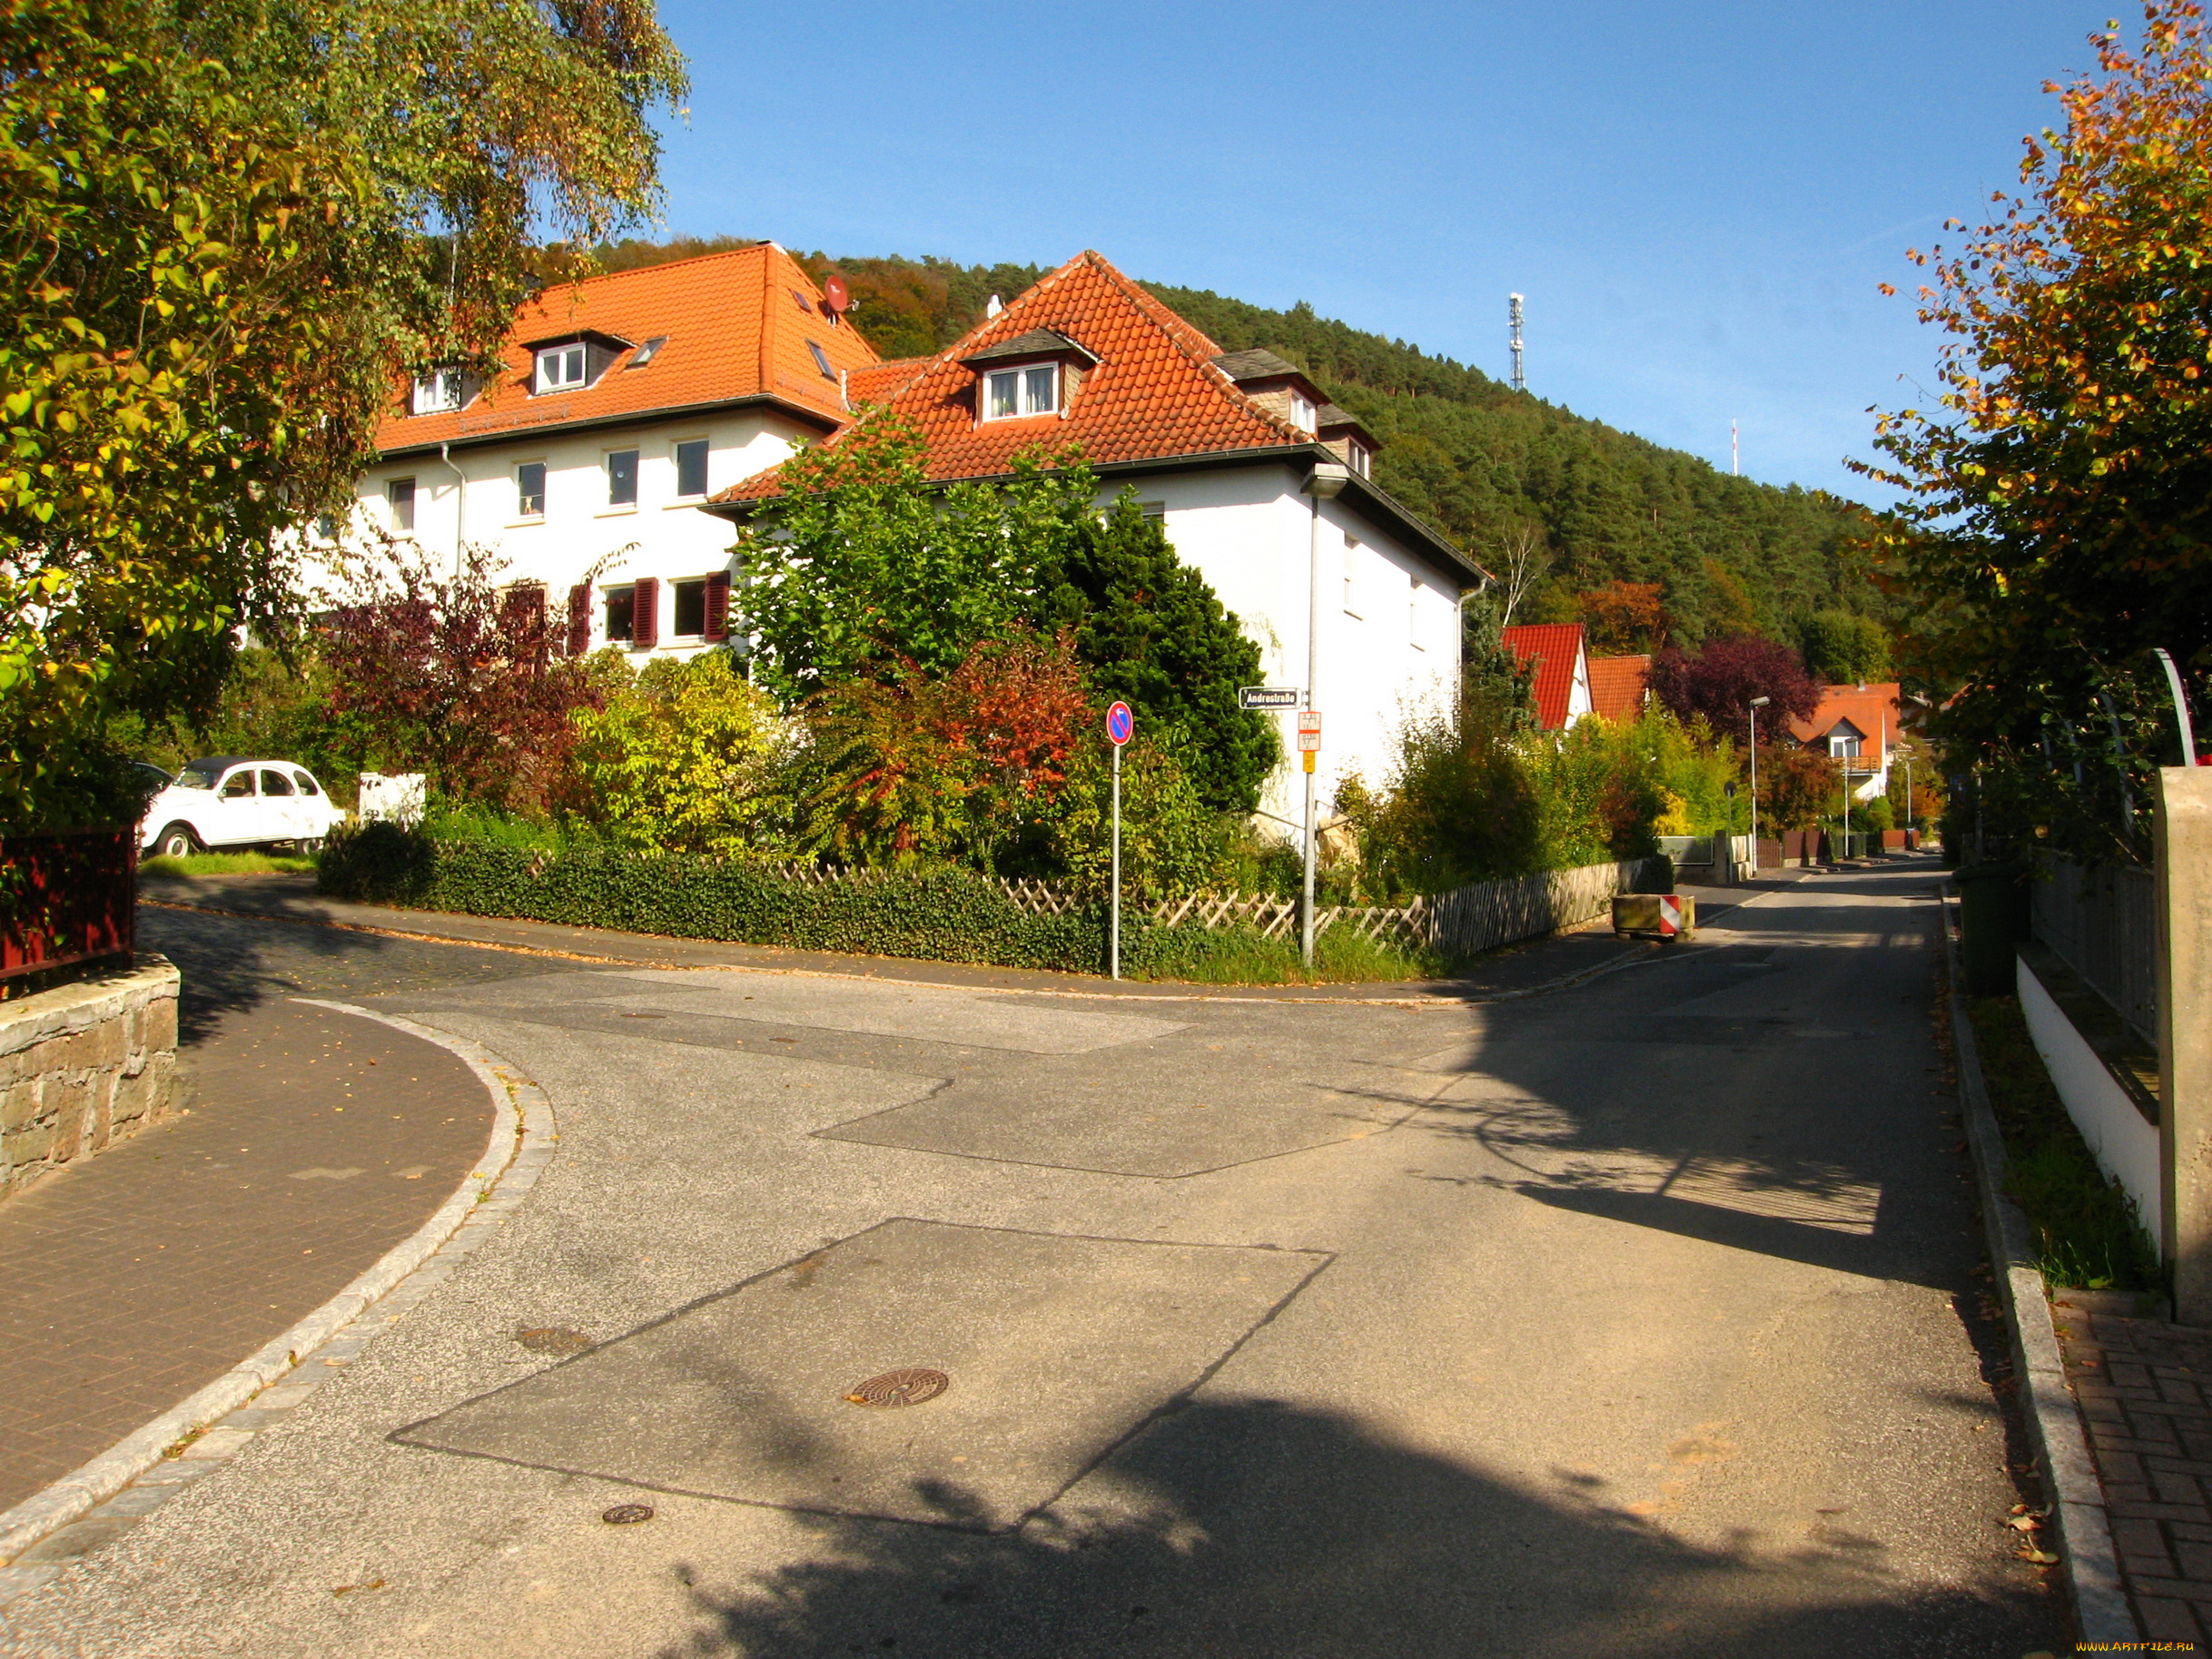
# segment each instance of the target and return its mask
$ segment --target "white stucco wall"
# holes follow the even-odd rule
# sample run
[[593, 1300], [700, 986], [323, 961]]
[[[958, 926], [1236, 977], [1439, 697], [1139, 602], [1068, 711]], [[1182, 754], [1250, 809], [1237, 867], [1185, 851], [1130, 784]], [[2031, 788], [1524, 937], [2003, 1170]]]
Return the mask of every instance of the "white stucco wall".
[[[1338, 499], [1320, 506], [1318, 707], [1323, 715], [1323, 740], [1316, 772], [1319, 801], [1331, 802], [1338, 780], [1354, 770], [1374, 786], [1387, 777], [1395, 734], [1409, 709], [1447, 710], [1458, 666], [1460, 621], [1457, 582]], [[1163, 505], [1166, 535], [1182, 560], [1197, 568], [1261, 649], [1263, 679], [1271, 686], [1305, 686], [1308, 663], [1309, 552], [1314, 509], [1288, 468], [1254, 466], [1160, 475], [1135, 480], [1140, 499]], [[1295, 716], [1277, 715], [1287, 761], [1263, 792], [1262, 811], [1295, 822], [1302, 813], [1303, 780], [1295, 748]]]
[[[693, 419], [657, 420], [568, 434], [522, 434], [500, 443], [450, 451], [453, 471], [435, 451], [386, 459], [362, 476], [358, 489], [355, 523], [406, 536], [392, 524], [389, 485], [398, 478], [416, 480], [414, 543], [437, 558], [449, 560], [459, 539], [489, 548], [504, 561], [500, 581], [543, 581], [558, 614], [571, 587], [596, 565], [592, 646], [604, 644], [604, 591], [647, 576], [661, 578], [660, 651], [682, 654], [698, 649], [702, 642], [671, 637], [673, 594], [666, 583], [728, 569], [732, 527], [697, 509], [698, 499], [676, 497], [676, 444], [699, 439], [708, 440], [707, 494], [722, 490], [780, 461], [814, 430], [756, 407]], [[638, 499], [633, 508], [608, 504], [607, 453], [635, 448], [639, 453]], [[547, 465], [545, 513], [538, 519], [518, 517], [517, 468], [535, 460]]]

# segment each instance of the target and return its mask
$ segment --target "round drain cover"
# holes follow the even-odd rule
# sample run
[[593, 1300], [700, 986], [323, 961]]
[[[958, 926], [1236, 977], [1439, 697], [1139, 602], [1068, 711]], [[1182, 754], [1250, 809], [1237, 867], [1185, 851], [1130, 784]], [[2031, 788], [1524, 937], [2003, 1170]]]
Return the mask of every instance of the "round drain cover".
[[564, 1357], [580, 1352], [593, 1345], [591, 1339], [582, 1332], [566, 1328], [532, 1328], [520, 1329], [515, 1338], [520, 1345], [535, 1352]]
[[622, 1526], [637, 1524], [652, 1519], [656, 1512], [651, 1505], [632, 1503], [615, 1506], [603, 1512], [602, 1520], [608, 1525]]
[[949, 1377], [941, 1371], [918, 1367], [893, 1370], [858, 1383], [843, 1397], [851, 1404], [871, 1407], [901, 1407], [925, 1402], [943, 1393], [949, 1386]]

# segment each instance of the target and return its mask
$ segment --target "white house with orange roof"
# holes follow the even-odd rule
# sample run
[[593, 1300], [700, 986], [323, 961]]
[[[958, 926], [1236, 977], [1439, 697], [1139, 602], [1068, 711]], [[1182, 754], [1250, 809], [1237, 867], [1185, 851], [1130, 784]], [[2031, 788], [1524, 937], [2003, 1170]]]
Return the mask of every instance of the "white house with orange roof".
[[1501, 638], [1524, 668], [1533, 668], [1532, 689], [1540, 729], [1561, 732], [1596, 711], [1593, 689], [1592, 669], [1583, 624], [1519, 624], [1502, 629]]
[[640, 651], [692, 652], [726, 638], [730, 535], [725, 523], [696, 510], [704, 501], [837, 429], [848, 419], [848, 379], [880, 362], [868, 342], [825, 305], [821, 291], [785, 251], [772, 243], [598, 277], [548, 291], [518, 313], [498, 377], [481, 385], [444, 374], [417, 383], [379, 430], [380, 460], [360, 479], [355, 524], [413, 541], [433, 556], [457, 555], [462, 542], [490, 548], [506, 564], [504, 578], [566, 610], [573, 649], [620, 644]]
[[[1020, 451], [1079, 444], [1108, 498], [1132, 486], [1183, 562], [1198, 569], [1260, 649], [1269, 684], [1302, 689], [1325, 718], [1317, 776], [1323, 800], [1354, 770], [1375, 782], [1388, 765], [1397, 725], [1409, 708], [1446, 708], [1460, 667], [1460, 596], [1484, 578], [1469, 558], [1378, 489], [1370, 477], [1376, 440], [1293, 365], [1262, 350], [1228, 353], [1094, 252], [1082, 252], [934, 357], [862, 371], [851, 379], [854, 394], [910, 419], [923, 433], [933, 482], [1006, 478]], [[706, 510], [737, 521], [782, 488], [773, 469], [716, 496]], [[1262, 812], [1287, 821], [1299, 793], [1296, 761], [1289, 756], [1263, 795]], [[1318, 667], [1308, 686], [1309, 645]]]
[[1789, 721], [1789, 730], [1800, 744], [1835, 759], [1855, 800], [1871, 800], [1888, 792], [1890, 769], [1901, 729], [1901, 685], [1891, 682], [1856, 686], [1840, 685], [1823, 686], [1821, 701], [1809, 719]]

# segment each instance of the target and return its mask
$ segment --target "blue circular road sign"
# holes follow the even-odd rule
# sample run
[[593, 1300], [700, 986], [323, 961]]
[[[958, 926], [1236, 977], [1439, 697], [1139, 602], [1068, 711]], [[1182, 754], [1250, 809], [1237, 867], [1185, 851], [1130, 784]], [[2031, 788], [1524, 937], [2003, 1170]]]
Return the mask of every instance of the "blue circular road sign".
[[1111, 741], [1117, 746], [1126, 745], [1131, 739], [1133, 729], [1133, 714], [1126, 702], [1116, 701], [1110, 706], [1106, 716], [1106, 732]]

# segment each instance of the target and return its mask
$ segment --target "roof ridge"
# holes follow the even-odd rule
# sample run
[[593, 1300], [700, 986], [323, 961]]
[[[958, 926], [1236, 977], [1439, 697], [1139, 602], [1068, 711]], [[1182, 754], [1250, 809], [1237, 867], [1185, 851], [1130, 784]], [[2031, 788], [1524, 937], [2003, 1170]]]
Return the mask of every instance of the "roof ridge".
[[1132, 301], [1216, 389], [1234, 399], [1245, 410], [1298, 443], [1318, 442], [1318, 434], [1307, 432], [1241, 390], [1211, 360], [1222, 354], [1219, 344], [1164, 304], [1095, 251], [1087, 249], [1069, 264], [1091, 261], [1103, 276]]

